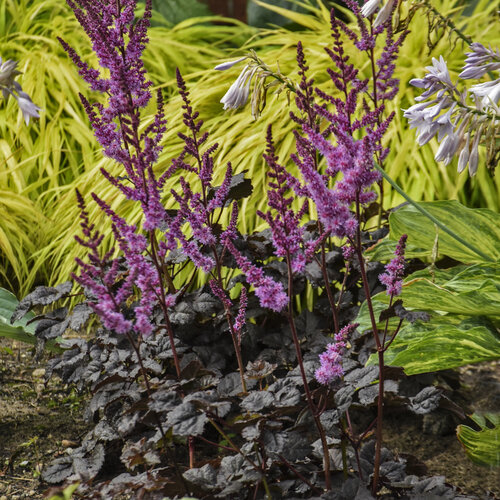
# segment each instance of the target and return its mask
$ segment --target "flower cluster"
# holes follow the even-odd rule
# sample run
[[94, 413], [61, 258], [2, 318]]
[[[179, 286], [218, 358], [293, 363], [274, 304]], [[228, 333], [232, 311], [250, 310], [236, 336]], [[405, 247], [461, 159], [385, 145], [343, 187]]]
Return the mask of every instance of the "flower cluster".
[[[97, 138], [105, 154], [124, 166], [126, 176], [115, 177], [102, 168], [103, 175], [129, 199], [140, 202], [144, 216], [143, 229], [150, 234], [148, 238], [114, 212], [106, 202], [92, 192], [93, 199], [111, 221], [113, 233], [122, 255], [119, 259], [111, 259], [112, 251], [100, 259], [97, 247], [101, 240], [91, 230], [81, 194], [77, 196], [82, 215], [82, 224], [85, 240], [77, 238], [80, 243], [90, 249], [89, 264], [79, 261], [81, 275], [73, 277], [90, 293], [92, 306], [105, 327], [118, 333], [134, 333], [146, 336], [153, 332], [151, 320], [153, 309], [161, 299], [165, 308], [174, 305], [174, 296], [165, 293], [161, 271], [161, 248], [151, 242], [155, 229], [164, 229], [168, 216], [160, 200], [165, 178], [157, 179], [152, 169], [161, 150], [160, 142], [166, 126], [161, 93], [157, 95], [157, 110], [153, 122], [143, 130], [139, 130], [141, 109], [147, 105], [151, 97], [141, 56], [147, 42], [147, 29], [151, 12], [151, 1], [147, 1], [143, 18], [136, 22], [134, 18], [136, 0], [124, 0], [119, 3], [109, 0], [67, 0], [89, 37], [101, 66], [109, 71], [109, 78], [102, 77], [99, 71], [91, 68], [62, 39], [60, 42], [78, 67], [80, 74], [92, 90], [107, 94], [107, 104], [91, 104], [85, 97], [80, 96]], [[134, 306], [130, 312], [132, 298]]]
[[[391, 18], [393, 10], [395, 9], [397, 4], [397, 0], [388, 0], [382, 7], [379, 11], [373, 23], [373, 25], [375, 28], [385, 23], [389, 19]], [[369, 17], [375, 13], [379, 7], [382, 0], [367, 0], [361, 9], [361, 13], [364, 18]]]
[[28, 125], [31, 117], [38, 118], [41, 108], [34, 104], [28, 94], [22, 90], [21, 86], [15, 79], [21, 72], [17, 70], [18, 61], [8, 60], [4, 62], [0, 56], [0, 89], [5, 100], [10, 95], [16, 100], [22, 112], [26, 125]]
[[[374, 168], [374, 156], [381, 162], [389, 151], [381, 147], [381, 140], [394, 114], [383, 119], [384, 106], [383, 101], [391, 96], [398, 83], [392, 76], [394, 69], [393, 61], [405, 35], [394, 41], [388, 26], [387, 41], [383, 53], [377, 63], [380, 69], [377, 75], [375, 86], [372, 90], [372, 99], [376, 106], [371, 110], [365, 105], [361, 108], [363, 94], [369, 91], [367, 80], [358, 79], [358, 71], [345, 53], [342, 38], [342, 32], [348, 35], [360, 50], [368, 50], [373, 47], [374, 39], [360, 19], [361, 33], [360, 38], [341, 21], [337, 19], [332, 11], [331, 23], [332, 27], [333, 47], [326, 49], [335, 67], [328, 71], [333, 84], [345, 99], [336, 98], [316, 88], [316, 94], [326, 103], [322, 105], [314, 104], [314, 110], [317, 116], [330, 122], [326, 132], [320, 132], [305, 122], [302, 126], [308, 140], [297, 140], [297, 155], [293, 156], [305, 182], [303, 189], [314, 202], [322, 225], [328, 233], [341, 238], [352, 238], [357, 228], [357, 219], [351, 208], [354, 204], [359, 205], [367, 204], [375, 199], [376, 195], [371, 186], [380, 180], [380, 175]], [[318, 151], [327, 160], [326, 175], [320, 174], [312, 151]], [[359, 15], [359, 8], [351, 1], [353, 10]], [[359, 131], [363, 131], [363, 138], [355, 139]], [[333, 188], [328, 187], [332, 179], [336, 179]], [[328, 109], [333, 103], [334, 111]], [[333, 142], [328, 134], [333, 136]]]
[[[434, 159], [448, 164], [458, 153], [458, 171], [462, 172], [467, 166], [471, 176], [477, 172], [479, 155], [478, 148], [480, 144], [485, 144], [487, 151], [487, 164], [493, 170], [498, 162], [499, 150], [497, 141], [500, 125], [500, 109], [498, 104], [500, 99], [500, 78], [477, 84], [462, 92], [452, 81], [445, 61], [441, 56], [439, 60], [432, 58], [433, 65], [426, 68], [428, 72], [423, 78], [410, 80], [411, 84], [425, 91], [416, 98], [417, 103], [405, 111], [404, 116], [408, 118], [410, 127], [418, 129], [417, 140], [420, 145], [424, 145], [437, 135], [440, 145]], [[498, 50], [486, 49], [481, 43], [472, 43], [463, 70], [458, 77], [464, 80], [481, 78], [485, 74], [500, 70], [500, 54]], [[472, 99], [473, 105], [469, 105], [468, 96]]]
[[[281, 84], [281, 87], [288, 87], [288, 90], [295, 90], [290, 80], [278, 70], [274, 72], [260, 59], [254, 51], [250, 51], [248, 55], [238, 59], [221, 63], [214, 68], [215, 70], [224, 71], [247, 59], [247, 62], [237, 78], [220, 101], [224, 106], [224, 110], [233, 109], [237, 109], [245, 105], [251, 93], [251, 105], [253, 118], [257, 118], [265, 105], [265, 96], [269, 87]], [[268, 77], [273, 77], [274, 80], [269, 84], [265, 83]], [[252, 93], [251, 91], [251, 83], [255, 76], [255, 82]]]
[[[100, 318], [105, 327], [118, 333], [124, 334], [134, 331], [139, 334], [146, 336], [152, 333], [153, 329], [149, 319], [152, 312], [152, 308], [159, 293], [159, 287], [158, 276], [152, 264], [143, 255], [147, 243], [145, 237], [136, 233], [136, 228], [128, 224], [111, 210], [109, 206], [93, 194], [94, 201], [108, 214], [112, 221], [113, 232], [128, 265], [128, 270], [125, 272], [119, 259], [110, 259], [113, 249], [101, 258], [98, 251], [102, 237], [89, 222], [83, 198], [77, 190], [77, 198], [81, 213], [81, 224], [85, 240], [75, 236], [78, 242], [90, 250], [89, 257], [90, 263], [85, 263], [77, 258], [77, 262], [81, 269], [80, 275], [73, 275], [74, 279], [83, 287], [91, 298], [89, 303]], [[134, 311], [135, 321], [125, 317], [123, 306], [134, 293], [134, 285], [141, 291], [141, 297]]]
[[129, 199], [140, 202], [145, 217], [144, 228], [148, 231], [164, 226], [165, 211], [161, 202], [161, 195], [164, 179], [157, 180], [152, 169], [162, 148], [160, 143], [166, 128], [166, 120], [163, 113], [163, 102], [160, 91], [157, 95], [157, 111], [153, 122], [143, 130], [139, 131], [140, 111], [147, 106], [151, 98], [150, 88], [152, 83], [146, 79], [146, 74], [141, 57], [147, 42], [147, 31], [151, 14], [151, 0], [146, 1], [143, 17], [135, 22], [134, 15], [137, 0], [124, 0], [118, 3], [110, 0], [91, 1], [87, 0], [67, 0], [91, 41], [101, 67], [109, 71], [109, 77], [103, 77], [99, 71], [88, 66], [64, 40], [59, 39], [60, 43], [78, 67], [80, 75], [88, 84], [91, 89], [107, 95], [107, 106], [97, 103], [92, 104], [82, 94], [80, 97], [104, 154], [123, 165], [127, 176], [115, 177], [102, 168], [103, 175]]
[[307, 206], [305, 202], [301, 210], [296, 213], [290, 208], [294, 198], [286, 195], [290, 174], [278, 163], [272, 139], [271, 125], [267, 132], [267, 149], [264, 157], [270, 170], [267, 174], [270, 178], [267, 190], [269, 210], [265, 213], [258, 211], [258, 215], [266, 221], [270, 227], [276, 256], [289, 258], [293, 272], [303, 272], [306, 262], [306, 256], [303, 250], [303, 228], [299, 225]]
[[341, 329], [334, 337], [335, 343], [328, 344], [325, 352], [324, 352], [319, 356], [320, 362], [320, 366], [315, 372], [315, 377], [318, 382], [324, 385], [328, 385], [345, 374], [342, 365], [342, 355], [347, 346], [347, 342], [349, 338], [358, 325], [359, 324], [350, 324]]
[[403, 234], [400, 238], [395, 251], [395, 258], [390, 261], [385, 267], [386, 272], [379, 275], [379, 279], [382, 284], [386, 286], [386, 291], [387, 295], [394, 296], [400, 295], [402, 290], [402, 283], [405, 267], [405, 260], [404, 255], [407, 239], [407, 235]]
[[261, 306], [271, 309], [278, 312], [284, 309], [288, 303], [288, 297], [281, 284], [276, 282], [271, 278], [265, 275], [262, 269], [251, 263], [250, 260], [241, 254], [230, 240], [226, 239], [226, 246], [236, 259], [239, 269], [245, 274], [247, 282], [255, 287], [255, 294], [259, 299]]

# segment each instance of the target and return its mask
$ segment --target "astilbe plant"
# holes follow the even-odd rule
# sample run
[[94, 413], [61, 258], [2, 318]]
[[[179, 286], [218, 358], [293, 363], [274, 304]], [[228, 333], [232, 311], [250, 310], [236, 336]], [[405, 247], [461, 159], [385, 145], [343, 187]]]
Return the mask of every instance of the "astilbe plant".
[[[301, 350], [293, 318], [292, 298], [293, 274], [302, 269], [307, 259], [315, 258], [322, 269], [333, 318], [336, 345], [331, 345], [321, 357], [321, 366], [316, 372], [318, 381], [326, 385], [342, 375], [340, 360], [347, 332], [354, 330], [351, 324], [341, 330], [337, 316], [337, 305], [333, 299], [325, 266], [325, 246], [322, 244], [320, 255], [314, 255], [316, 247], [331, 236], [347, 241], [356, 254], [368, 303], [371, 311], [373, 333], [379, 354], [380, 371], [375, 466], [372, 488], [374, 495], [378, 488], [382, 438], [383, 378], [383, 355], [385, 347], [379, 336], [370, 301], [370, 292], [365, 269], [360, 225], [362, 208], [375, 200], [374, 183], [382, 186], [380, 173], [374, 167], [375, 161], [382, 163], [390, 150], [382, 146], [382, 138], [395, 113], [384, 118], [384, 102], [393, 98], [398, 88], [398, 81], [392, 77], [395, 59], [407, 33], [403, 32], [395, 41], [392, 31], [391, 19], [396, 3], [388, 2], [383, 17], [367, 24], [362, 17], [368, 15], [354, 2], [347, 2], [358, 20], [359, 36], [336, 17], [333, 11], [331, 19], [333, 47], [325, 49], [332, 60], [333, 68], [327, 71], [337, 92], [332, 95], [313, 87], [313, 80], [307, 78], [307, 66], [302, 47], [299, 43], [297, 59], [301, 81], [296, 89], [298, 106], [301, 116], [291, 113], [292, 119], [301, 126], [303, 135], [296, 133], [297, 154], [291, 157], [300, 170], [302, 180], [296, 179], [276, 162], [270, 131], [268, 131], [268, 149], [265, 158], [270, 169], [270, 179], [268, 194], [271, 211], [261, 215], [271, 227], [276, 257], [285, 257], [287, 263], [289, 304], [288, 316], [310, 410], [316, 422], [323, 446], [326, 488], [330, 489], [328, 447], [326, 437], [319, 418], [321, 411], [312, 398], [303, 364]], [[348, 36], [359, 51], [368, 53], [372, 71], [371, 79], [360, 79], [358, 70], [345, 52], [342, 36]], [[311, 201], [318, 218], [318, 239], [305, 243], [299, 223], [308, 206]], [[297, 196], [305, 199], [304, 210], [296, 215], [290, 209], [291, 199], [285, 196], [287, 188], [293, 190]], [[392, 263], [387, 275], [383, 275], [382, 281], [390, 284], [391, 294], [395, 294], [399, 281], [392, 271], [396, 264]], [[376, 39], [385, 31], [386, 41], [382, 54], [377, 60], [375, 56]], [[320, 172], [318, 154], [326, 160], [325, 172]], [[319, 124], [322, 119], [328, 125], [321, 130]], [[404, 243], [397, 258], [402, 259]], [[244, 92], [248, 95], [249, 81]], [[246, 97], [237, 104], [245, 104]]]
[[[240, 498], [297, 495], [307, 497], [334, 488], [332, 478], [339, 469], [332, 459], [332, 443], [339, 435], [341, 468], [346, 479], [353, 453], [358, 487], [366, 491], [366, 478], [373, 473], [371, 488], [374, 495], [389, 479], [380, 477], [380, 464], [389, 459], [382, 455], [382, 422], [384, 387], [384, 353], [402, 326], [389, 333], [389, 321], [380, 333], [369, 297], [379, 276], [392, 298], [386, 316], [402, 314], [401, 302], [392, 300], [400, 291], [404, 267], [404, 238], [383, 275], [381, 266], [367, 264], [362, 251], [370, 241], [362, 230], [362, 209], [377, 198], [373, 186], [381, 180], [374, 162], [382, 163], [388, 151], [381, 142], [393, 115], [385, 116], [384, 102], [393, 96], [398, 84], [392, 77], [395, 58], [405, 34], [394, 41], [389, 17], [376, 27], [364, 19], [356, 2], [349, 3], [358, 20], [358, 34], [331, 14], [333, 46], [326, 49], [333, 63], [329, 73], [334, 91], [331, 95], [314, 87], [301, 43], [296, 50], [301, 83], [291, 86], [296, 93], [296, 154], [291, 157], [301, 176], [294, 177], [278, 160], [270, 126], [267, 133], [268, 211], [259, 213], [269, 229], [255, 235], [241, 235], [237, 230], [238, 198], [251, 194], [251, 184], [227, 164], [221, 185], [214, 184], [218, 144], [210, 144], [199, 115], [192, 107], [186, 82], [177, 71], [177, 85], [183, 102], [184, 150], [159, 177], [154, 170], [166, 125], [161, 93], [157, 93], [157, 112], [148, 126], [142, 126], [142, 114], [152, 95], [140, 56], [146, 45], [151, 3], [147, 1], [143, 19], [134, 22], [135, 1], [67, 1], [89, 36], [106, 76], [88, 66], [64, 41], [60, 40], [92, 90], [106, 94], [106, 104], [94, 103], [80, 96], [104, 153], [124, 168], [119, 176], [102, 169], [102, 173], [129, 201], [139, 203], [144, 214], [140, 226], [130, 224], [96, 193], [91, 198], [108, 215], [117, 249], [101, 253], [102, 236], [90, 221], [83, 197], [77, 192], [83, 236], [76, 239], [89, 250], [88, 263], [79, 259], [80, 273], [73, 278], [84, 289], [85, 304], [69, 316], [63, 307], [40, 318], [37, 334], [41, 340], [53, 339], [66, 328], [79, 329], [92, 309], [102, 324], [92, 340], [68, 339], [64, 344], [69, 350], [51, 362], [48, 371], [92, 391], [87, 416], [98, 423], [69, 455], [57, 459], [42, 475], [47, 482], [82, 481], [80, 492], [88, 498], [108, 498], [132, 491], [137, 498], [194, 493]], [[379, 367], [363, 367], [349, 349], [357, 336], [354, 314], [362, 297], [369, 305]], [[378, 382], [377, 394], [363, 395], [377, 410], [377, 418], [361, 435], [355, 432], [349, 412], [359, 386], [358, 374], [366, 385]], [[298, 312], [294, 302], [306, 280], [324, 289], [317, 321], [308, 327], [308, 312]], [[21, 302], [16, 318], [35, 306], [55, 303], [70, 292], [65, 288], [36, 291]], [[372, 77], [363, 79], [345, 51], [343, 37], [348, 36], [371, 63]], [[194, 276], [198, 271], [208, 276], [208, 285], [193, 291]], [[193, 278], [179, 285], [176, 274], [190, 264]], [[376, 39], [385, 32], [386, 40], [379, 59], [375, 58]], [[167, 212], [161, 200], [172, 195], [178, 207]], [[232, 213], [227, 228], [219, 224], [223, 210]], [[376, 425], [376, 445], [363, 443]], [[413, 411], [422, 411], [416, 402], [401, 399]], [[301, 198], [301, 210], [292, 210], [293, 197]], [[114, 468], [121, 473], [110, 479], [104, 471]], [[333, 237], [343, 245], [343, 251], [333, 244]], [[405, 466], [390, 462], [400, 472]], [[347, 482], [337, 491], [344, 495]], [[349, 356], [350, 369], [342, 363]]]

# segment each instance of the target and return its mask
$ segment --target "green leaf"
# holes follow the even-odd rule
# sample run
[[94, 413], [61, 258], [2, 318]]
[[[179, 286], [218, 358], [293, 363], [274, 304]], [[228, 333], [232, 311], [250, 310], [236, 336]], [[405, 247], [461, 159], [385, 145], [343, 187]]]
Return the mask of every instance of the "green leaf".
[[[436, 315], [429, 323], [418, 322], [407, 325], [401, 329], [385, 356], [385, 362], [389, 365], [403, 367], [407, 375], [425, 373], [454, 368], [468, 364], [500, 359], [500, 339], [493, 324], [486, 317], [464, 318], [460, 316], [452, 315], [440, 316]], [[377, 357], [372, 355], [368, 363], [372, 365], [377, 363]]]
[[35, 324], [27, 324], [28, 321], [34, 317], [33, 313], [29, 313], [19, 320], [11, 324], [10, 319], [16, 307], [19, 302], [13, 294], [7, 290], [0, 288], [0, 337], [4, 337], [34, 345], [36, 340], [34, 334]]
[[[500, 214], [487, 209], [470, 209], [455, 201], [419, 202], [422, 207], [450, 229], [454, 233], [478, 250], [483, 256], [464, 245], [438, 228], [438, 253], [442, 256], [448, 256], [465, 263], [481, 263], [489, 260], [496, 261], [500, 260]], [[417, 257], [430, 256], [436, 239], [436, 225], [411, 205], [406, 205], [391, 214], [389, 219], [390, 225], [390, 240], [397, 241], [403, 233], [408, 235], [408, 257]], [[371, 251], [371, 257], [375, 259], [384, 260], [392, 258], [392, 253], [395, 247], [395, 243], [387, 243], [385, 239], [381, 244], [375, 246]]]
[[469, 417], [479, 426], [481, 430], [477, 431], [466, 425], [459, 425], [457, 429], [457, 437], [464, 447], [465, 450], [470, 459], [477, 464], [489, 466], [500, 466], [500, 414], [487, 413], [483, 415], [474, 414]]
[[[433, 314], [429, 322], [403, 326], [396, 338], [386, 353], [386, 362], [391, 365], [402, 366], [407, 374], [423, 373], [457, 367], [472, 363], [500, 358], [500, 340], [495, 326], [499, 325], [500, 309], [500, 264], [478, 264], [470, 266], [463, 265], [445, 270], [436, 269], [431, 273], [429, 269], [416, 272], [405, 280], [401, 297], [406, 308], [412, 310], [420, 310], [432, 312], [438, 311], [442, 314]], [[388, 307], [389, 297], [384, 293], [380, 293], [371, 298], [377, 322], [382, 311]], [[357, 320], [361, 332], [372, 328], [366, 302], [361, 305]], [[392, 332], [399, 320], [392, 318], [388, 329]], [[371, 357], [369, 363], [376, 364], [376, 358]]]
[[[37, 323], [29, 323], [35, 316], [32, 312], [28, 312], [24, 317], [11, 324], [10, 321], [14, 311], [19, 302], [15, 296], [9, 291], [0, 287], [0, 337], [7, 338], [33, 345], [36, 345], [37, 340], [34, 334]], [[57, 344], [57, 339], [46, 342], [44, 346], [48, 351], [60, 353], [63, 349]]]
[[[436, 269], [432, 272], [428, 269], [417, 271], [404, 280], [401, 297], [406, 308], [413, 310], [436, 311], [465, 315], [500, 317], [500, 262], [491, 264], [478, 264], [470, 266], [463, 265], [444, 270]], [[375, 295], [372, 299], [377, 311], [376, 317], [385, 306], [379, 304], [388, 304], [390, 298], [383, 292]], [[368, 329], [372, 325], [367, 321], [368, 311], [366, 302], [361, 305], [358, 321], [362, 328]]]

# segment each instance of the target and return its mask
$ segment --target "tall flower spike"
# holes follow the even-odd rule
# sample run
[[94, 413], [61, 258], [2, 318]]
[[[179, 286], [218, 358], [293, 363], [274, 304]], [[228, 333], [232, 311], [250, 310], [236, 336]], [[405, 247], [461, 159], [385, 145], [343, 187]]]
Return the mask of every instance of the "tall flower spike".
[[[410, 84], [426, 90], [416, 98], [417, 103], [404, 111], [404, 116], [409, 119], [410, 128], [416, 128], [418, 145], [424, 145], [436, 135], [441, 144], [435, 156], [436, 161], [442, 161], [446, 164], [450, 163], [454, 156], [458, 155], [458, 171], [462, 172], [469, 163], [469, 174], [474, 176], [477, 170], [478, 148], [480, 144], [486, 146], [488, 167], [494, 169], [498, 161], [498, 146], [495, 139], [500, 126], [500, 78], [474, 85], [462, 93], [451, 80], [445, 61], [441, 57], [440, 60], [433, 59], [433, 65], [426, 68], [429, 72], [423, 78], [413, 79]], [[472, 43], [471, 47], [472, 51], [468, 52], [465, 66], [459, 77], [465, 79], [478, 78], [489, 72], [500, 69], [500, 53], [486, 48], [478, 43]], [[471, 136], [474, 137], [471, 148]], [[468, 100], [468, 94], [473, 98]]]
[[273, 142], [271, 125], [267, 131], [267, 148], [264, 157], [269, 168], [268, 176], [270, 178], [267, 191], [269, 210], [265, 213], [258, 210], [257, 214], [267, 222], [270, 228], [276, 255], [280, 257], [290, 256], [293, 272], [302, 272], [306, 263], [306, 259], [301, 247], [303, 243], [303, 230], [300, 226], [300, 221], [303, 215], [303, 210], [296, 213], [290, 208], [294, 198], [285, 195], [288, 189], [287, 183], [289, 176], [284, 167], [278, 164]]
[[387, 295], [394, 296], [400, 295], [402, 290], [402, 282], [404, 274], [405, 262], [404, 254], [407, 240], [407, 235], [403, 234], [400, 238], [395, 251], [395, 258], [390, 261], [385, 267], [386, 272], [380, 275], [379, 274], [379, 279], [382, 284], [386, 286]]
[[315, 377], [318, 382], [324, 385], [328, 385], [344, 375], [344, 371], [342, 365], [342, 355], [347, 346], [347, 342], [349, 338], [358, 325], [359, 324], [350, 324], [340, 330], [334, 337], [335, 343], [328, 344], [325, 352], [324, 352], [319, 356], [320, 362], [320, 366], [315, 372]]

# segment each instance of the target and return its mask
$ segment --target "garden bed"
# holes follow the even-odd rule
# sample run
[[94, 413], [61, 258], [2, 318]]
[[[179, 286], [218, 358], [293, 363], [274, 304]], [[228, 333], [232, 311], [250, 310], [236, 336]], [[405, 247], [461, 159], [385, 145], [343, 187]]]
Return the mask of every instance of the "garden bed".
[[[0, 449], [0, 500], [42, 499], [49, 486], [38, 479], [41, 470], [70, 446], [75, 446], [89, 428], [81, 417], [85, 400], [73, 392], [55, 377], [45, 386], [43, 382], [43, 363], [36, 363], [33, 359], [32, 350], [23, 344], [13, 345], [2, 339], [1, 347], [12, 349], [12, 354], [2, 349], [0, 357]], [[403, 418], [398, 414], [387, 412], [384, 443], [396, 455], [410, 454], [415, 457], [423, 475], [444, 475], [447, 482], [460, 488], [462, 494], [479, 498], [500, 498], [500, 472], [498, 468], [489, 468], [476, 465], [468, 459], [455, 435], [455, 421], [447, 414], [433, 414], [422, 417], [405, 413]], [[453, 373], [460, 376], [460, 388], [454, 392], [454, 399], [470, 411], [500, 411], [500, 361], [464, 367]]]

